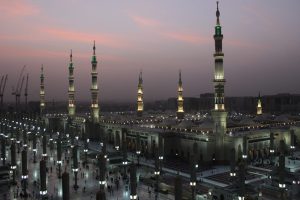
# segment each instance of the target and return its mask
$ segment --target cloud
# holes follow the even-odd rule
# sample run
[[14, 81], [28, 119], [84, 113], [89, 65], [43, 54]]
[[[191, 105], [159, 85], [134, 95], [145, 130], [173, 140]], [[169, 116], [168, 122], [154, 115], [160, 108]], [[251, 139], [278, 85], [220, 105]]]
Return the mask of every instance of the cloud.
[[57, 28], [44, 28], [40, 31], [55, 39], [64, 40], [74, 41], [87, 43], [91, 43], [95, 40], [97, 44], [99, 44], [108, 47], [119, 48], [127, 46], [127, 42], [123, 39], [117, 36], [103, 34], [99, 33], [97, 34], [93, 34], [81, 32], [79, 32]]
[[153, 19], [146, 18], [141, 16], [133, 15], [130, 14], [129, 17], [133, 20], [135, 24], [141, 27], [157, 27], [161, 25], [162, 24], [158, 21]]
[[[20, 59], [26, 58], [43, 59], [47, 58], [54, 59], [60, 58], [65, 59], [67, 63], [69, 58], [69, 51], [57, 50], [39, 49], [26, 46], [27, 47], [21, 46], [16, 46], [6, 45], [0, 47], [0, 52], [4, 52], [0, 55], [0, 58], [5, 59], [15, 58], [17, 57]], [[122, 57], [118, 55], [108, 54], [98, 54], [97, 57], [98, 61], [113, 62], [120, 62], [124, 61], [125, 58]], [[73, 58], [78, 61], [89, 60], [91, 59], [91, 53], [73, 51]]]
[[27, 1], [7, 0], [9, 1], [4, 0], [6, 1], [1, 1], [0, 12], [3, 15], [10, 16], [8, 17], [18, 16], [22, 17], [23, 16], [30, 16], [39, 14], [40, 11], [39, 8], [26, 2]]
[[160, 21], [135, 15], [129, 14], [129, 16], [134, 23], [141, 28], [151, 28], [152, 31], [161, 36], [165, 38], [183, 42], [196, 44], [203, 43], [207, 43], [209, 42], [209, 38], [201, 36], [197, 34], [192, 33], [188, 33], [180, 31], [172, 30], [170, 32], [170, 28], [168, 28], [162, 23]]

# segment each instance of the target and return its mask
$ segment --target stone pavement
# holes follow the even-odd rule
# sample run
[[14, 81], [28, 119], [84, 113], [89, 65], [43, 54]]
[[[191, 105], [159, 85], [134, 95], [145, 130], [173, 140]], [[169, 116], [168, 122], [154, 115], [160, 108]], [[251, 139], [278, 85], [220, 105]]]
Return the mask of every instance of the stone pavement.
[[[96, 181], [97, 168], [90, 159], [89, 169], [84, 168], [81, 163], [78, 173], [78, 182], [79, 188], [76, 192], [73, 187], [74, 183], [74, 175], [71, 168], [72, 163], [71, 152], [63, 152], [63, 156], [62, 173], [65, 169], [70, 175], [70, 195], [72, 200], [87, 200], [96, 199], [95, 195], [99, 189], [99, 184], [97, 179]], [[47, 150], [48, 155], [47, 164], [48, 169], [47, 178], [47, 185], [48, 199], [58, 200], [62, 198], [62, 179], [57, 178], [58, 171], [55, 164], [56, 157], [56, 153], [54, 150], [51, 154], [49, 147]], [[39, 168], [39, 162], [42, 156], [38, 154], [42, 152], [41, 142], [37, 145], [38, 149], [37, 163], [33, 163], [33, 152], [29, 147], [28, 152], [28, 161], [29, 177], [28, 192], [31, 196], [27, 199], [40, 199], [39, 192], [39, 181], [40, 177]], [[122, 176], [118, 173], [107, 176], [106, 194], [107, 200], [125, 200], [129, 199], [129, 186], [120, 177], [119, 188], [116, 184], [111, 182], [111, 178], [115, 179]], [[9, 195], [6, 199], [20, 199], [21, 185], [20, 186], [21, 176], [20, 172], [21, 170], [21, 164], [20, 162], [21, 154], [17, 154], [18, 166], [18, 176], [17, 174], [18, 185], [10, 187]], [[155, 194], [153, 189], [146, 186], [139, 181], [137, 191], [140, 200], [155, 199]], [[171, 195], [159, 194], [158, 199], [165, 200], [171, 200], [175, 198]], [[139, 168], [137, 174], [141, 174], [146, 173], [143, 168]], [[108, 192], [107, 185], [111, 185], [113, 189]], [[10, 151], [8, 151], [8, 162], [10, 162]], [[66, 162], [69, 158], [69, 163]], [[148, 193], [150, 189], [151, 193]]]

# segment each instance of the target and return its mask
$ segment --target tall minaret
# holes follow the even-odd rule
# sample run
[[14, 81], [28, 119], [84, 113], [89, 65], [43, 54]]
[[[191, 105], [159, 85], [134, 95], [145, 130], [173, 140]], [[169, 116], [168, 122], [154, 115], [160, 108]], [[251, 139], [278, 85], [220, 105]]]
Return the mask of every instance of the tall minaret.
[[137, 104], [137, 116], [140, 117], [142, 116], [144, 108], [143, 101], [143, 86], [142, 71], [141, 71], [139, 75], [138, 89]]
[[69, 72], [69, 81], [68, 98], [68, 116], [72, 118], [74, 117], [75, 113], [75, 95], [74, 78], [74, 68], [72, 60], [72, 49], [70, 55]]
[[178, 90], [178, 100], [177, 98], [178, 106], [177, 115], [177, 119], [182, 119], [184, 118], [184, 114], [183, 101], [184, 101], [183, 96], [183, 89], [182, 84], [181, 73], [181, 69], [179, 72]]
[[91, 106], [91, 112], [92, 122], [95, 123], [99, 122], [99, 113], [98, 96], [98, 92], [97, 75], [98, 75], [97, 68], [97, 63], [95, 51], [96, 49], [95, 45], [95, 41], [94, 40], [93, 53], [92, 59], [91, 63], [92, 65], [92, 70], [91, 74], [92, 78], [91, 95], [92, 99]]
[[262, 108], [261, 99], [260, 92], [259, 94], [257, 104], [257, 115], [261, 115], [262, 113]]
[[40, 114], [42, 115], [45, 109], [45, 97], [44, 82], [44, 71], [43, 64], [41, 68], [40, 84]]
[[228, 152], [224, 148], [224, 137], [226, 130], [226, 124], [227, 112], [225, 111], [224, 100], [224, 89], [225, 81], [224, 77], [223, 60], [224, 55], [222, 51], [222, 43], [223, 37], [221, 29], [220, 20], [220, 14], [218, 4], [220, 2], [217, 2], [217, 9], [216, 14], [217, 20], [215, 28], [215, 33], [214, 37], [215, 43], [215, 51], [214, 56], [215, 62], [214, 79], [215, 97], [214, 108], [211, 113], [213, 118], [214, 123], [214, 127], [213, 131], [215, 135], [216, 139], [215, 151], [216, 159], [219, 160], [225, 160], [224, 152]]

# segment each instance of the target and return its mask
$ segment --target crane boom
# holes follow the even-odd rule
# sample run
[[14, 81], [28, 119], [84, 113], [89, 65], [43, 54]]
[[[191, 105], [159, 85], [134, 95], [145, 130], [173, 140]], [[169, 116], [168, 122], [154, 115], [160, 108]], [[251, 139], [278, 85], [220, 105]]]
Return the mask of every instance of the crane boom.
[[0, 86], [0, 95], [2, 92], [2, 85], [4, 80], [4, 76], [2, 76]]
[[27, 105], [28, 101], [27, 103], [28, 89], [28, 81], [29, 77], [28, 72], [26, 78], [25, 90], [24, 94], [25, 98], [25, 103], [26, 107]]
[[26, 65], [24, 65], [19, 76], [16, 87], [15, 93], [19, 93], [17, 92], [22, 90], [19, 89], [20, 85], [20, 82], [23, 76], [24, 70], [25, 72]]
[[4, 80], [4, 84], [2, 88], [1, 92], [2, 96], [4, 93], [7, 81], [8, 76], [7, 73]]
[[27, 97], [28, 93], [28, 83], [29, 75], [27, 74], [25, 88], [25, 94]]
[[20, 95], [22, 90], [25, 77], [24, 75], [22, 78], [22, 79], [20, 87], [18, 91], [17, 92], [18, 95]]
[[2, 77], [0, 87], [0, 107], [3, 108], [3, 97], [6, 85], [8, 75], [6, 73], [5, 80], [3, 75]]

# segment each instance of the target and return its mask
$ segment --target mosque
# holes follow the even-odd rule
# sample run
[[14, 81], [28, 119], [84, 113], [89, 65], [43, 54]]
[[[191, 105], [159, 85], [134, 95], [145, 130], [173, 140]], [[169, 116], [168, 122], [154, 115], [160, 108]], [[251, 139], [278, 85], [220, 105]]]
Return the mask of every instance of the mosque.
[[[184, 100], [182, 72], [179, 71], [178, 83], [177, 112], [171, 113], [145, 112], [144, 107], [144, 93], [142, 72], [139, 73], [137, 91], [136, 112], [112, 113], [102, 113], [98, 102], [99, 96], [96, 48], [94, 41], [91, 63], [91, 95], [90, 114], [76, 113], [76, 92], [74, 84], [74, 65], [72, 59], [72, 52], [70, 53], [69, 74], [69, 80], [67, 114], [51, 114], [47, 113], [45, 97], [45, 80], [47, 80], [42, 67], [40, 81], [40, 114], [49, 130], [62, 131], [92, 140], [106, 141], [117, 149], [127, 148], [130, 152], [138, 152], [143, 155], [154, 158], [157, 149], [160, 160], [177, 159], [184, 163], [190, 163], [193, 159], [197, 164], [206, 166], [228, 164], [243, 160], [245, 164], [255, 162], [262, 158], [272, 158], [284, 152], [291, 152], [299, 144], [300, 132], [300, 117], [286, 114], [277, 116], [270, 113], [264, 113], [263, 103], [259, 95], [257, 99], [257, 115], [230, 113], [226, 112], [225, 103], [225, 81], [223, 62], [224, 57], [223, 48], [223, 35], [219, 7], [217, 7], [216, 16], [216, 23], [214, 30], [215, 51], [213, 57], [215, 62], [213, 82], [214, 88], [214, 106], [209, 113], [204, 112], [194, 113], [185, 113], [184, 106]], [[237, 173], [236, 168], [232, 167], [230, 174], [233, 178]], [[283, 186], [282, 179], [278, 179], [279, 183]], [[214, 193], [223, 193], [217, 189]]]

